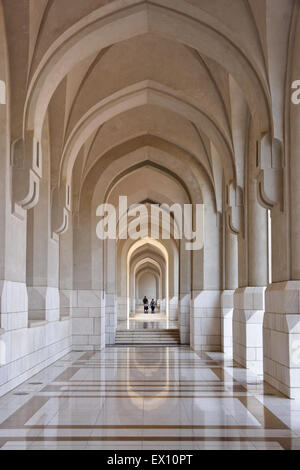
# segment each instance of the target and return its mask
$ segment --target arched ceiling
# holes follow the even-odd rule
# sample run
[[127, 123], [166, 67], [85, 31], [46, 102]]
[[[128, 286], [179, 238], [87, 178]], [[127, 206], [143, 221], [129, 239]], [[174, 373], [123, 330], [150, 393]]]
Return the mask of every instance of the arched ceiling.
[[[142, 189], [135, 187], [134, 177], [144, 178], [149, 172], [149, 161], [158, 171], [153, 180], [164, 186], [164, 179], [180, 173], [182, 190], [188, 188], [192, 195], [208, 193], [217, 211], [222, 210], [223, 184], [242, 187], [244, 183], [244, 150], [248, 135], [249, 115], [254, 118], [259, 132], [264, 133], [273, 129], [270, 81], [268, 66], [269, 57], [267, 19], [273, 12], [268, 0], [221, 0], [192, 0], [75, 0], [3, 0], [10, 64], [11, 135], [12, 141], [33, 130], [34, 140], [39, 141], [48, 125], [52, 191], [63, 192], [57, 199], [64, 210], [78, 210], [87, 203], [91, 206], [95, 192], [103, 200], [116, 191], [130, 191], [140, 198]], [[73, 204], [66, 204], [67, 185], [71, 187]], [[146, 150], [151, 152], [151, 157], [139, 156]], [[139, 166], [133, 167], [136, 158]]]
[[[171, 89], [182, 91], [185, 95], [201, 105], [202, 109], [208, 114], [215, 117], [222, 129], [230, 136], [230, 130], [228, 126], [228, 111], [225, 107], [218, 88], [210, 76], [208, 69], [203, 59], [192, 50], [183, 45], [167, 39], [163, 39], [153, 34], [145, 34], [138, 39], [132, 38], [112, 46], [106, 50], [105, 54], [100, 54], [89, 68], [74, 100], [74, 104], [68, 119], [67, 134], [73, 128], [81, 117], [96, 103], [117, 91], [139, 82], [150, 80], [166, 86]], [[129, 69], [128, 64], [132, 64]]]
[[137, 274], [140, 268], [147, 266], [155, 267], [162, 274], [165, 270], [165, 260], [158, 249], [150, 245], [146, 245], [136, 250], [134, 254], [131, 259], [131, 270]]

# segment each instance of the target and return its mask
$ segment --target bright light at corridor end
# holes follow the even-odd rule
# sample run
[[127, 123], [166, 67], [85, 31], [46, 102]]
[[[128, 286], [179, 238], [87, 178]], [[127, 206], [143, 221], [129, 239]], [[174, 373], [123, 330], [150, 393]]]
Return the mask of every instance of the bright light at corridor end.
[[175, 203], [171, 206], [167, 204], [151, 204], [149, 209], [149, 205], [145, 204], [134, 204], [128, 207], [128, 200], [127, 196], [119, 196], [119, 203], [117, 208], [112, 204], [105, 203], [98, 206], [95, 214], [102, 219], [97, 224], [96, 231], [97, 237], [102, 240], [109, 239], [127, 239], [129, 238], [133, 240], [144, 239], [150, 236], [152, 240], [167, 239], [181, 239], [185, 240], [185, 249], [191, 251], [202, 250], [204, 242], [204, 204], [179, 204]]
[[148, 237], [144, 237], [144, 238], [136, 241], [130, 248], [127, 255], [127, 328], [129, 328], [130, 301], [130, 291], [129, 287], [130, 273], [130, 264], [131, 258], [135, 251], [139, 248], [143, 246], [148, 244], [153, 246], [157, 248], [162, 254], [164, 258], [166, 266], [166, 311], [167, 329], [169, 326], [169, 255], [167, 250], [165, 246], [158, 240], [153, 239]]

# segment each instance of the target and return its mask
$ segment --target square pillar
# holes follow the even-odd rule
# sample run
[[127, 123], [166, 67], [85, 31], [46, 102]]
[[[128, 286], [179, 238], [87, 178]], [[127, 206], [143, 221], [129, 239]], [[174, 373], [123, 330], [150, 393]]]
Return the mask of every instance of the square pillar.
[[179, 303], [180, 314], [179, 317], [180, 341], [181, 344], [190, 344], [190, 294], [181, 294], [181, 297]]
[[174, 322], [178, 321], [178, 296], [173, 296], [173, 297], [169, 299], [169, 320], [173, 322]]
[[221, 338], [220, 340], [221, 332], [221, 306], [220, 302], [221, 292], [217, 290], [204, 290], [199, 292], [194, 292], [191, 301], [191, 315], [190, 342], [192, 349], [202, 351], [221, 351]]
[[233, 360], [244, 367], [258, 374], [263, 374], [263, 322], [265, 307], [265, 287], [247, 287], [236, 289], [234, 295], [233, 328]]
[[300, 281], [288, 281], [271, 284], [266, 291], [266, 310], [263, 327], [264, 355], [264, 380], [290, 398], [300, 399]]
[[121, 297], [121, 296], [117, 298], [117, 328], [120, 329], [127, 329], [127, 297]]
[[111, 344], [109, 345], [115, 344], [115, 340], [117, 325], [117, 301], [115, 295], [110, 293], [105, 293], [105, 345]]
[[221, 295], [221, 348], [223, 353], [227, 356], [231, 358], [233, 355], [233, 321], [234, 299], [234, 290], [224, 290]]
[[72, 302], [72, 332], [73, 346], [75, 349], [90, 350], [101, 350], [105, 345], [105, 301], [102, 292], [97, 290], [78, 290], [74, 292]]

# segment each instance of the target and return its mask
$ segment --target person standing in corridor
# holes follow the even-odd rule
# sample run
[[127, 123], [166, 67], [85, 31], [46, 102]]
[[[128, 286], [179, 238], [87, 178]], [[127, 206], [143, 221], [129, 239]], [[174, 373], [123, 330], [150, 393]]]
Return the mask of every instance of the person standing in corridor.
[[145, 295], [143, 299], [144, 309], [144, 313], [148, 313], [148, 299]]

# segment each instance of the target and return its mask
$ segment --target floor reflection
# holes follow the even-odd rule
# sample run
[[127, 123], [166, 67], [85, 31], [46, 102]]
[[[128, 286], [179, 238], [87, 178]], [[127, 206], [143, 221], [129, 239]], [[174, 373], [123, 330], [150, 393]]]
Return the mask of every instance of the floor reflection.
[[[220, 353], [195, 353], [187, 347], [109, 347], [102, 351], [74, 351], [0, 399], [0, 445], [1, 449], [188, 449], [300, 449], [300, 402], [285, 398], [250, 372], [238, 367]], [[27, 395], [17, 395], [21, 392]]]

